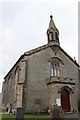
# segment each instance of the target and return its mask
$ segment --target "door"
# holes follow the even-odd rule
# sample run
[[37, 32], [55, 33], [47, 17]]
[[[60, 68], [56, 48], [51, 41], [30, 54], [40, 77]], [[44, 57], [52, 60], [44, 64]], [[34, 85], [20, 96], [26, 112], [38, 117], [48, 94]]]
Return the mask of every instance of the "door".
[[62, 111], [67, 112], [69, 112], [71, 110], [70, 106], [70, 102], [69, 91], [65, 89], [64, 88], [61, 92], [61, 101]]

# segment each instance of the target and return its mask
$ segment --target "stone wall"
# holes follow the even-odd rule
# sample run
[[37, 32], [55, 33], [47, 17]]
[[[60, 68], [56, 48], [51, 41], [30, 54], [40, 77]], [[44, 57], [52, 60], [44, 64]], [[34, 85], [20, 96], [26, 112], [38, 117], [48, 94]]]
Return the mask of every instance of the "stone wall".
[[[73, 86], [72, 86], [68, 84], [67, 85], [72, 88], [73, 87], [74, 94], [72, 96], [71, 102], [71, 106], [76, 108], [77, 110], [78, 96], [78, 69], [76, 65], [60, 50], [58, 52], [55, 56], [55, 54], [51, 47], [45, 47], [47, 48], [43, 49], [42, 50], [29, 55], [26, 54], [24, 57], [24, 60], [21, 59], [10, 72], [6, 77], [4, 82], [3, 85], [3, 102], [6, 107], [10, 102], [12, 105], [13, 109], [16, 109], [17, 103], [16, 105], [17, 89], [16, 85], [18, 84], [18, 83], [15, 85], [16, 80], [15, 77], [15, 72], [17, 67], [19, 66], [19, 82], [21, 83], [25, 81], [24, 87], [23, 90], [23, 104], [25, 108], [25, 112], [29, 113], [33, 112], [33, 113], [46, 110], [47, 109], [48, 109], [51, 104], [54, 103], [56, 98], [60, 98], [60, 94], [58, 92], [61, 87], [66, 86], [66, 84], [58, 84], [60, 83], [53, 85], [47, 85], [47, 79], [50, 79], [51, 75], [50, 71], [51, 69], [51, 64], [50, 60], [54, 57], [57, 57], [62, 60], [64, 64], [63, 67], [63, 73], [60, 80], [64, 80], [63, 78], [68, 78], [73, 80], [71, 81], [75, 81], [75, 85]], [[13, 82], [9, 82], [10, 79]], [[67, 82], [68, 79], [66, 79]], [[16, 89], [16, 93], [15, 91]]]
[[[50, 63], [51, 65], [50, 60], [51, 58], [55, 57], [54, 51], [49, 47], [50, 48], [47, 48], [37, 53], [31, 55], [31, 57], [30, 55], [28, 59], [27, 74], [27, 89], [26, 94], [27, 98], [26, 105], [26, 113], [27, 111], [30, 112], [34, 112], [38, 111], [42, 109], [48, 108], [50, 104], [51, 104], [56, 101], [54, 100], [59, 97], [60, 97], [60, 94], [58, 94], [58, 89], [59, 91], [60, 87], [64, 86], [67, 84], [63, 84], [58, 87], [57, 86], [56, 84], [55, 90], [53, 87], [52, 90], [54, 92], [50, 93], [50, 90], [48, 86], [47, 85], [46, 81], [49, 77], [50, 79]], [[72, 107], [75, 107], [77, 110], [77, 96], [78, 98], [77, 89], [78, 75], [77, 66], [67, 57], [66, 56], [62, 51], [58, 51], [57, 55], [55, 56], [59, 58], [63, 61], [64, 64], [63, 75], [64, 78], [71, 78], [73, 82], [74, 80], [75, 82], [75, 86], [67, 85], [73, 87], [74, 87], [74, 94], [72, 95], [72, 99], [74, 100], [71, 100], [72, 104]], [[50, 95], [50, 94], [52, 94], [52, 101]], [[36, 101], [41, 101], [38, 103], [36, 103]]]

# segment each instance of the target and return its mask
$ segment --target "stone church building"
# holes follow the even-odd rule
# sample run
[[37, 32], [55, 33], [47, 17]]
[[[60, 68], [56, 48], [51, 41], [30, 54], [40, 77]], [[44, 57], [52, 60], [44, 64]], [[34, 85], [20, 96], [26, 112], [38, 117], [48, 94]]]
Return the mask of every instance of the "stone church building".
[[24, 107], [25, 113], [35, 113], [39, 111], [44, 111], [48, 109], [52, 104], [56, 104], [62, 108], [60, 109], [64, 112], [69, 112], [74, 111], [72, 110], [78, 111], [78, 70], [79, 66], [76, 61], [71, 58], [61, 47], [60, 44], [59, 35], [59, 31], [56, 26], [53, 20], [52, 16], [50, 16], [50, 20], [49, 27], [47, 31], [47, 38], [48, 42], [47, 44], [37, 48], [24, 53], [18, 60], [4, 78], [2, 93], [3, 91], [3, 97], [2, 102], [5, 107], [11, 105], [13, 110], [16, 110], [16, 108]]

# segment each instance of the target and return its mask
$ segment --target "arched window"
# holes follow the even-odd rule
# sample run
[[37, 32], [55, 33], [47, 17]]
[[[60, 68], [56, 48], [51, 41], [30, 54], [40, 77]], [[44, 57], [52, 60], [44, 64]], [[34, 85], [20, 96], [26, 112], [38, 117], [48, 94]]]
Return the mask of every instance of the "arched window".
[[63, 63], [59, 58], [55, 57], [53, 59], [52, 57], [51, 64], [51, 76], [55, 76], [60, 77], [62, 76], [63, 69], [62, 71], [63, 67]]
[[50, 41], [54, 40], [54, 37], [53, 32], [50, 32]]
[[49, 41], [55, 41], [55, 32], [52, 28], [49, 34]]
[[17, 67], [15, 71], [15, 79], [17, 83], [19, 80], [19, 67]]
[[14, 92], [14, 100], [15, 102], [17, 98], [17, 94], [18, 84], [20, 72], [20, 68], [21, 67], [17, 66], [15, 72], [15, 79]]
[[51, 76], [58, 76], [59, 78], [60, 74], [60, 67], [59, 63], [53, 63], [51, 69]]
[[59, 41], [59, 37], [57, 32], [55, 32], [55, 37], [57, 41]]
[[12, 96], [12, 75], [10, 74], [8, 78], [8, 84], [7, 89], [8, 93], [7, 96], [8, 102], [11, 102]]

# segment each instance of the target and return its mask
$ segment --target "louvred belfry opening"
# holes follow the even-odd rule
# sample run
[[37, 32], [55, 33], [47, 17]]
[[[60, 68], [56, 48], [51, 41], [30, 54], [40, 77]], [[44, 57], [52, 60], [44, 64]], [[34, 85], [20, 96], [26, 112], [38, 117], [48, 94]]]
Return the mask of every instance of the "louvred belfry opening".
[[48, 39], [48, 43], [54, 43], [54, 45], [60, 45], [59, 40], [59, 30], [57, 29], [55, 24], [53, 20], [53, 16], [51, 14], [50, 18], [49, 29], [48, 27], [47, 33]]

